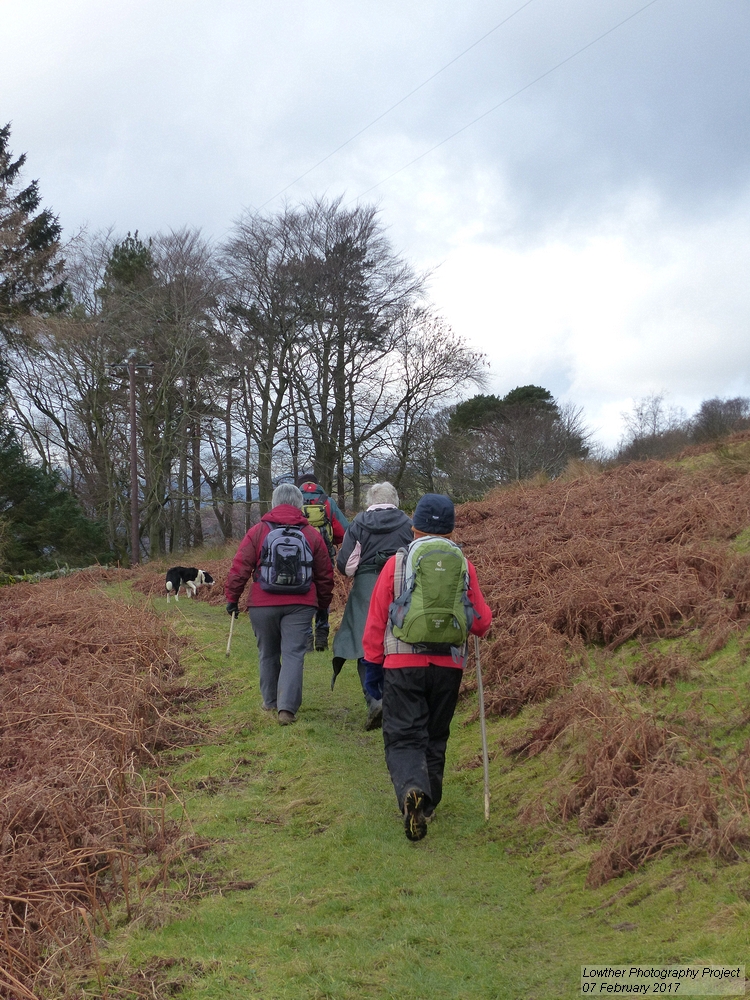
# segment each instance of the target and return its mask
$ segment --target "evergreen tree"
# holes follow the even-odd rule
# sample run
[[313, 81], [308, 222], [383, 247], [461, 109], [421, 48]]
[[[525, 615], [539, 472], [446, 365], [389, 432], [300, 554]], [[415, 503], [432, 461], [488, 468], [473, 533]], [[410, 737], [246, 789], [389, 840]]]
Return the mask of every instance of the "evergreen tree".
[[436, 434], [434, 452], [437, 464], [449, 478], [451, 492], [456, 499], [465, 500], [481, 496], [495, 485], [527, 479], [541, 472], [553, 478], [561, 473], [570, 459], [584, 458], [588, 455], [587, 433], [583, 424], [581, 410], [568, 404], [559, 405], [549, 390], [541, 386], [527, 385], [514, 388], [501, 399], [494, 395], [477, 395], [455, 406], [447, 420], [447, 431]]
[[526, 385], [514, 388], [502, 398], [501, 405], [506, 409], [513, 407], [522, 407], [539, 412], [545, 412], [558, 415], [559, 409], [550, 391], [543, 387], [532, 385]]
[[488, 424], [502, 420], [503, 400], [493, 394], [488, 395], [478, 394], [456, 405], [449, 419], [449, 428], [451, 432], [477, 431]]
[[109, 560], [102, 527], [97, 523], [86, 518], [75, 498], [61, 486], [57, 472], [49, 473], [28, 463], [21, 447], [10, 429], [0, 430], [0, 519], [3, 525], [2, 544], [0, 551], [0, 569], [9, 572], [44, 571], [65, 563], [75, 566], [89, 565], [98, 559]]
[[98, 559], [109, 560], [102, 526], [87, 518], [75, 498], [62, 485], [58, 473], [46, 471], [29, 463], [13, 430], [5, 417], [4, 405], [7, 383], [7, 371], [0, 357], [0, 571], [15, 573], [50, 570], [63, 563], [75, 566], [89, 565]]
[[515, 388], [501, 398], [494, 395], [477, 395], [458, 404], [454, 409], [450, 417], [449, 426], [451, 432], [477, 431], [495, 425], [499, 425], [532, 414], [550, 414], [557, 420], [560, 416], [559, 408], [551, 393], [545, 388], [533, 385], [528, 385]]
[[61, 307], [64, 299], [64, 285], [61, 274], [60, 240], [61, 228], [56, 216], [47, 208], [39, 210], [41, 199], [36, 180], [25, 186], [21, 183], [21, 172], [26, 160], [25, 153], [14, 160], [9, 148], [10, 124], [6, 124], [0, 131], [0, 336], [10, 343], [18, 336], [18, 321], [24, 316], [48, 313]]
[[150, 240], [148, 244], [144, 243], [136, 230], [133, 236], [129, 231], [126, 238], [116, 243], [112, 251], [105, 273], [106, 287], [101, 291], [105, 296], [118, 288], [142, 289], [153, 281], [154, 260]]

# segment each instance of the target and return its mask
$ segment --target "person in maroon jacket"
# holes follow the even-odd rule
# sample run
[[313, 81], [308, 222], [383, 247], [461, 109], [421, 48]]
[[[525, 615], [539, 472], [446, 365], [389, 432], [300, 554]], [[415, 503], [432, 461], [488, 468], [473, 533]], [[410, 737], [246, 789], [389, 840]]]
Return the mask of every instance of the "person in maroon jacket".
[[[259, 652], [260, 688], [264, 710], [277, 711], [279, 724], [285, 725], [295, 722], [302, 698], [303, 665], [307, 632], [316, 609], [330, 607], [333, 590], [333, 571], [327, 547], [319, 532], [311, 526], [302, 512], [303, 498], [299, 489], [291, 484], [282, 484], [274, 490], [271, 510], [247, 532], [234, 558], [225, 586], [228, 613], [237, 617], [238, 603], [248, 579], [253, 580], [248, 600], [248, 609]], [[269, 592], [262, 577], [261, 559], [265, 542], [272, 529], [283, 525], [293, 526], [301, 531], [312, 555], [311, 580], [306, 591], [293, 593]]]
[[[446, 748], [468, 652], [468, 644], [464, 645], [461, 657], [414, 651], [415, 647], [394, 638], [389, 617], [390, 605], [398, 595], [394, 593], [396, 557], [392, 556], [384, 566], [374, 587], [363, 637], [364, 658], [371, 664], [383, 664], [383, 732], [386, 762], [403, 817], [406, 836], [411, 840], [421, 840], [427, 833], [427, 823], [441, 799]], [[454, 527], [454, 505], [447, 496], [426, 493], [420, 500], [414, 512], [412, 530], [415, 538], [436, 535], [450, 538]], [[475, 611], [470, 632], [483, 637], [491, 627], [492, 613], [481, 592], [473, 564], [467, 560], [469, 579], [467, 596]]]

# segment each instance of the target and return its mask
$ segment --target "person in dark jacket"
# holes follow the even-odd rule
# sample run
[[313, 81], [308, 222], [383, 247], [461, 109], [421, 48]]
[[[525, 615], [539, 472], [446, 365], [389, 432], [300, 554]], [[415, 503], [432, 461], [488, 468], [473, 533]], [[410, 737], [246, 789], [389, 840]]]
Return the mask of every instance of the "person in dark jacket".
[[[313, 473], [307, 473], [298, 477], [297, 484], [303, 495], [303, 510], [307, 513], [308, 505], [318, 505], [323, 508], [327, 522], [326, 526], [319, 528], [326, 542], [332, 563], [335, 557], [335, 547], [341, 545], [345, 532], [349, 525], [348, 520], [342, 512], [333, 498], [328, 496]], [[314, 617], [315, 634], [313, 640], [313, 621], [308, 630], [307, 651], [324, 651], [328, 649], [328, 641], [330, 628], [328, 608], [318, 608]]]
[[346, 659], [356, 659], [361, 684], [367, 707], [366, 730], [373, 730], [382, 724], [382, 691], [366, 688], [368, 664], [363, 655], [362, 637], [372, 592], [379, 573], [389, 557], [412, 541], [411, 520], [399, 507], [399, 496], [391, 483], [384, 482], [372, 485], [366, 495], [367, 509], [356, 516], [349, 526], [337, 556], [336, 566], [339, 572], [353, 579], [353, 585], [348, 598], [342, 621], [333, 643], [333, 684]]
[[[426, 834], [428, 821], [441, 800], [446, 748], [468, 652], [468, 643], [464, 644], [459, 657], [421, 651], [394, 636], [388, 609], [396, 597], [396, 557], [392, 557], [385, 565], [374, 587], [363, 637], [364, 656], [372, 663], [382, 663], [384, 667], [383, 698], [383, 733], [386, 762], [403, 817], [406, 836], [411, 840], [421, 840]], [[426, 493], [418, 502], [413, 518], [414, 539], [428, 536], [451, 537], [454, 526], [454, 505], [447, 496]], [[474, 565], [467, 559], [468, 579], [467, 596], [475, 613], [469, 632], [482, 637], [491, 627], [492, 613], [481, 592]]]
[[[333, 571], [327, 548], [319, 532], [311, 526], [302, 512], [303, 501], [301, 491], [293, 484], [282, 484], [274, 490], [271, 510], [247, 532], [234, 558], [225, 586], [228, 613], [237, 617], [239, 600], [247, 582], [253, 580], [248, 600], [248, 609], [259, 652], [260, 688], [264, 710], [277, 711], [279, 724], [285, 725], [295, 722], [302, 698], [303, 665], [307, 633], [313, 615], [318, 608], [329, 609], [333, 590]], [[300, 529], [309, 546], [312, 556], [312, 579], [308, 589], [301, 593], [275, 593], [263, 588], [260, 578], [261, 558], [265, 541], [273, 527], [290, 525]]]

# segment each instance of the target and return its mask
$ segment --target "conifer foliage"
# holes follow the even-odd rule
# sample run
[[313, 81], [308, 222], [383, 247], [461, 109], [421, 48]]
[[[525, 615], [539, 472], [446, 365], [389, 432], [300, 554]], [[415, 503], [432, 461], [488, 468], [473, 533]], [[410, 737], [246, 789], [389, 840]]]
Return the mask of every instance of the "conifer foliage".
[[[61, 560], [80, 565], [93, 561], [106, 546], [100, 526], [86, 518], [74, 496], [65, 489], [59, 472], [29, 462], [19, 439], [6, 417], [8, 366], [0, 356], [0, 571], [18, 572], [54, 569]], [[20, 178], [26, 155], [14, 159], [9, 147], [10, 124], [0, 128], [0, 345], [6, 351], [23, 339], [23, 319], [48, 314], [61, 309], [65, 292], [59, 242], [61, 230], [57, 217], [47, 208], [39, 209], [41, 198], [36, 180], [24, 185]]]
[[39, 209], [41, 198], [36, 180], [23, 184], [21, 174], [26, 158], [24, 153], [15, 160], [9, 147], [10, 123], [0, 128], [0, 335], [10, 343], [18, 334], [17, 321], [24, 316], [49, 312], [59, 308], [63, 300], [62, 261], [60, 254], [61, 227], [57, 218], [48, 208]]

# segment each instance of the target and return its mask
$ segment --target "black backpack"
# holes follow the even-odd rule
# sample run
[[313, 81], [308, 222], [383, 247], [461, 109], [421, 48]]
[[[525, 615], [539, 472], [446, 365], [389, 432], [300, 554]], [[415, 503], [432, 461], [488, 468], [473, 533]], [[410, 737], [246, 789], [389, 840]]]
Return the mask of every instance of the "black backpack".
[[277, 525], [272, 527], [264, 539], [259, 566], [258, 581], [263, 590], [273, 593], [298, 594], [307, 593], [312, 585], [313, 554], [301, 527], [292, 525]]

